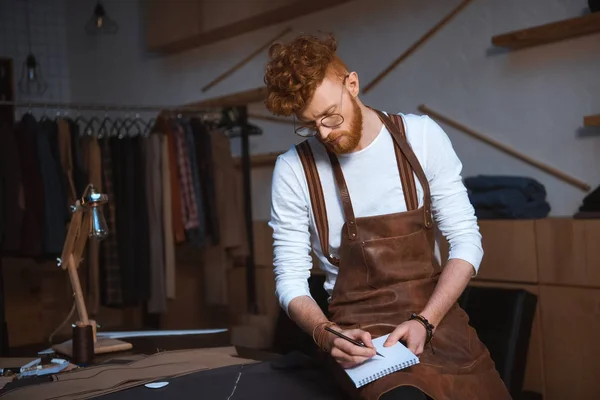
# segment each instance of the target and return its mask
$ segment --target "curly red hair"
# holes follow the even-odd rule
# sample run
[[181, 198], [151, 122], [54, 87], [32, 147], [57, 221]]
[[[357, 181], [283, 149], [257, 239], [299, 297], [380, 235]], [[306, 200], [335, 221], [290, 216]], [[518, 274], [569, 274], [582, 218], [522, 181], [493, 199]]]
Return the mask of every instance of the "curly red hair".
[[293, 113], [300, 113], [310, 101], [316, 89], [326, 76], [336, 76], [341, 80], [347, 73], [347, 68], [343, 61], [336, 55], [337, 43], [335, 38], [331, 34], [322, 39], [312, 35], [304, 34], [297, 37], [287, 45], [280, 43], [273, 44], [269, 51], [270, 60], [267, 65], [264, 80], [267, 86], [268, 95], [265, 104], [268, 110], [277, 115], [289, 116]]

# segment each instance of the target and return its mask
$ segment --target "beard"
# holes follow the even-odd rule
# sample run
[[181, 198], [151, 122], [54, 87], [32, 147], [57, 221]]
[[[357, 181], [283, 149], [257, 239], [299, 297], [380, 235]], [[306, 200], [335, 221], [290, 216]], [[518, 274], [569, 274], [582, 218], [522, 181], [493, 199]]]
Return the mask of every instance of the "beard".
[[352, 152], [358, 145], [362, 137], [363, 119], [362, 112], [358, 103], [354, 97], [351, 97], [351, 101], [353, 110], [353, 117], [347, 130], [342, 130], [332, 131], [324, 142], [327, 147], [336, 154], [346, 154]]

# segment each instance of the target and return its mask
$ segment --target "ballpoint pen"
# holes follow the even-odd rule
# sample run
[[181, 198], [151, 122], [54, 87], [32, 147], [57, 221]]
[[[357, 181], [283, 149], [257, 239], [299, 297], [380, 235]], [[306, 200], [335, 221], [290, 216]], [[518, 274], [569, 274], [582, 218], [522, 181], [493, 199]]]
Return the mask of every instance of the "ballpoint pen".
[[[367, 348], [367, 346], [363, 343], [357, 341], [333, 329], [329, 327], [325, 327], [325, 330], [336, 335], [337, 336], [350, 342], [358, 346]], [[385, 358], [383, 355], [376, 351], [376, 354], [380, 356]]]

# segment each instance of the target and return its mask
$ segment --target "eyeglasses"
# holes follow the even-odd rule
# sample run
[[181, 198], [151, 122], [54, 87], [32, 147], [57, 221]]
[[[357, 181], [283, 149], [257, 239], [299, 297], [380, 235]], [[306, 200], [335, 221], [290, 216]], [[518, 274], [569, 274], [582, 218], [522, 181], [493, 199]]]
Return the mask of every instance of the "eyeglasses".
[[[342, 109], [343, 91], [346, 79], [347, 79], [348, 75], [346, 75], [343, 80], [342, 86], [342, 90], [339, 107], [340, 113], [334, 113], [323, 116], [319, 121], [319, 125], [329, 128], [335, 128], [339, 126], [344, 122], [344, 118], [341, 113]], [[296, 119], [294, 115], [294, 130], [297, 135], [304, 137], [310, 137], [315, 136], [318, 132], [318, 126], [314, 122], [305, 124], [296, 125]]]

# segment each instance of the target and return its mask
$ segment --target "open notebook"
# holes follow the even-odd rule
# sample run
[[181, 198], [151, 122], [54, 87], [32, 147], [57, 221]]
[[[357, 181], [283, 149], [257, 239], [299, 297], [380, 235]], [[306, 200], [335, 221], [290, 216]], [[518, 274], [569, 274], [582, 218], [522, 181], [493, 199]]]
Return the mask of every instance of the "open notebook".
[[384, 348], [383, 344], [389, 335], [385, 335], [372, 340], [373, 344], [378, 352], [386, 357], [376, 355], [363, 363], [355, 367], [345, 369], [346, 372], [358, 388], [389, 374], [419, 363], [419, 358], [401, 343], [397, 342], [394, 346]]

